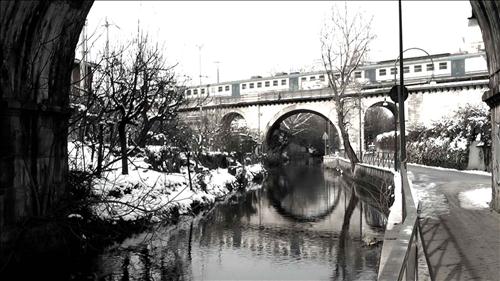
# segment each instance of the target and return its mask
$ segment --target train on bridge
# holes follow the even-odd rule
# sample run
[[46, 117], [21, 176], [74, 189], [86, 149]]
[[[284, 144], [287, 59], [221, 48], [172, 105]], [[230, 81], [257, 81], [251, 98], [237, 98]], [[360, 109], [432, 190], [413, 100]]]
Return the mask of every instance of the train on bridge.
[[[328, 87], [328, 79], [326, 71], [318, 71], [303, 73], [298, 72], [284, 73], [278, 73], [271, 77], [254, 76], [249, 79], [202, 85], [186, 88], [185, 92], [186, 98], [227, 97], [255, 96], [275, 92], [285, 92], [303, 90], [314, 90]], [[486, 53], [482, 52], [477, 53], [468, 53], [452, 54], [448, 53], [419, 57], [415, 57], [404, 59], [403, 70], [405, 74], [405, 83], [420, 82], [429, 82], [433, 80], [451, 80], [466, 77], [484, 77], [487, 73]], [[366, 88], [384, 86], [394, 82], [398, 76], [399, 67], [395, 65], [396, 60], [390, 60], [364, 64], [353, 72], [353, 78]]]

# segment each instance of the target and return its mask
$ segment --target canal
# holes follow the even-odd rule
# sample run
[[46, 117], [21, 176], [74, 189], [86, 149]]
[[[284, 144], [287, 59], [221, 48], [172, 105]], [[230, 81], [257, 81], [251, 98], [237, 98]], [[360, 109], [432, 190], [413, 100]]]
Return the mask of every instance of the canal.
[[194, 220], [186, 220], [175, 226], [135, 236], [107, 250], [90, 263], [91, 274], [101, 280], [314, 280], [376, 280], [381, 244], [367, 245], [382, 240], [386, 217], [365, 200], [356, 196], [360, 187], [346, 181], [333, 170], [325, 170], [319, 165], [294, 165], [270, 171], [261, 188], [234, 195], [216, 206], [211, 212]]

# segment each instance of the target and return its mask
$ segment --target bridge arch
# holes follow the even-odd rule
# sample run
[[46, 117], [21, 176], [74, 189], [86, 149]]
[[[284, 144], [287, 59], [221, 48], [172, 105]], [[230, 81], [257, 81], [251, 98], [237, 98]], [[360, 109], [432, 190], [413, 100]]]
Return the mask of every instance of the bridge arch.
[[267, 123], [262, 136], [262, 142], [264, 149], [267, 149], [273, 131], [277, 129], [280, 125], [282, 121], [289, 117], [299, 113], [311, 113], [315, 115], [319, 116], [326, 120], [336, 131], [336, 133], [339, 137], [339, 150], [343, 149], [343, 141], [340, 137], [340, 130], [337, 125], [336, 118], [336, 112], [334, 106], [328, 107], [315, 107], [315, 103], [310, 103], [306, 104], [301, 104], [291, 105], [282, 109], [275, 114], [273, 116]]
[[231, 110], [224, 112], [224, 113], [220, 121], [220, 123], [223, 128], [227, 128], [231, 123], [233, 121], [237, 118], [240, 117], [248, 124], [248, 121], [243, 111], [238, 109], [231, 109]]
[[[397, 111], [396, 104], [391, 101], [383, 100], [371, 102], [367, 108], [365, 109], [362, 117], [363, 119], [362, 123], [363, 133], [363, 146], [365, 150], [368, 150], [371, 143], [375, 143], [375, 137], [379, 134], [390, 131], [396, 130]], [[388, 116], [384, 116], [384, 112], [390, 112], [392, 116], [392, 122], [386, 123], [388, 120], [385, 118], [391, 118]], [[377, 117], [378, 119], [374, 120], [369, 118], [374, 118]], [[394, 148], [392, 145], [391, 147], [393, 150]]]

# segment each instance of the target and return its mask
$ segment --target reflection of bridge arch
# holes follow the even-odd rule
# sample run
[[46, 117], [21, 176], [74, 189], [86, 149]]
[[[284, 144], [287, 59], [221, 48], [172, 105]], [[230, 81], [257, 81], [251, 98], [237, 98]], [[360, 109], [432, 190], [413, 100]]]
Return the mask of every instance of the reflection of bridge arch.
[[[313, 186], [322, 186], [321, 190], [327, 192], [326, 196], [327, 204], [320, 207], [319, 211], [314, 209], [314, 213], [304, 213], [303, 206], [299, 206], [304, 202], [308, 202], [308, 205], [314, 206], [315, 205], [319, 206], [320, 201], [324, 200], [325, 193], [309, 192], [309, 189], [294, 188], [295, 185], [301, 185], [300, 181], [297, 181], [297, 177], [302, 178], [303, 176], [299, 170], [283, 170], [283, 176], [271, 176], [267, 178], [271, 183], [272, 188], [267, 190], [267, 196], [274, 209], [283, 217], [295, 222], [314, 222], [322, 220], [334, 212], [340, 200], [342, 191], [340, 186], [337, 180], [330, 181], [325, 178], [320, 179], [314, 176], [320, 182], [309, 182]], [[317, 171], [323, 173], [322, 169]], [[300, 202], [294, 201], [298, 198]], [[304, 177], [310, 177], [310, 175]]]
[[266, 147], [268, 145], [272, 132], [278, 128], [282, 121], [289, 117], [299, 113], [311, 113], [321, 117], [328, 121], [331, 126], [336, 129], [336, 133], [339, 137], [339, 149], [343, 148], [343, 141], [340, 135], [340, 131], [337, 125], [336, 111], [330, 108], [322, 107], [315, 107], [315, 103], [309, 103], [305, 104], [297, 104], [286, 107], [282, 109], [273, 116], [268, 122], [264, 130], [263, 137], [263, 143]]

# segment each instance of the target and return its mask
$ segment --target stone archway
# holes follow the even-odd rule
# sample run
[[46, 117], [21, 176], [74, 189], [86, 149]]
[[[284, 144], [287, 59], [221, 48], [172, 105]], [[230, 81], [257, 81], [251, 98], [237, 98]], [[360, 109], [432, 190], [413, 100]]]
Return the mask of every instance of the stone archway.
[[287, 118], [296, 114], [303, 113], [311, 113], [321, 117], [328, 122], [329, 125], [336, 129], [334, 133], [339, 137], [338, 149], [340, 150], [343, 149], [343, 141], [340, 135], [340, 131], [334, 118], [335, 116], [327, 113], [331, 113], [336, 114], [330, 110], [330, 112], [323, 112], [319, 110], [316, 110], [307, 106], [296, 105], [292, 105], [282, 109], [271, 118], [268, 122], [264, 130], [262, 137], [262, 143], [264, 147], [264, 150], [266, 150], [269, 144], [272, 133], [275, 130], [280, 126], [281, 122]]
[[1, 65], [0, 84], [0, 189], [0, 228], [14, 223], [26, 216], [43, 216], [49, 212], [52, 206], [64, 192], [67, 180], [67, 142], [68, 120], [70, 113], [68, 101], [70, 88], [70, 77], [73, 64], [75, 48], [84, 23], [93, 1], [0, 1], [0, 61]]
[[366, 150], [367, 148], [367, 141], [369, 137], [367, 134], [367, 123], [372, 120], [367, 120], [368, 114], [370, 110], [385, 109], [391, 112], [394, 118], [394, 120], [392, 124], [391, 125], [391, 130], [396, 130], [397, 111], [395, 103], [389, 101], [383, 100], [385, 101], [381, 101], [375, 102], [373, 103], [364, 110], [363, 115], [363, 145]]

